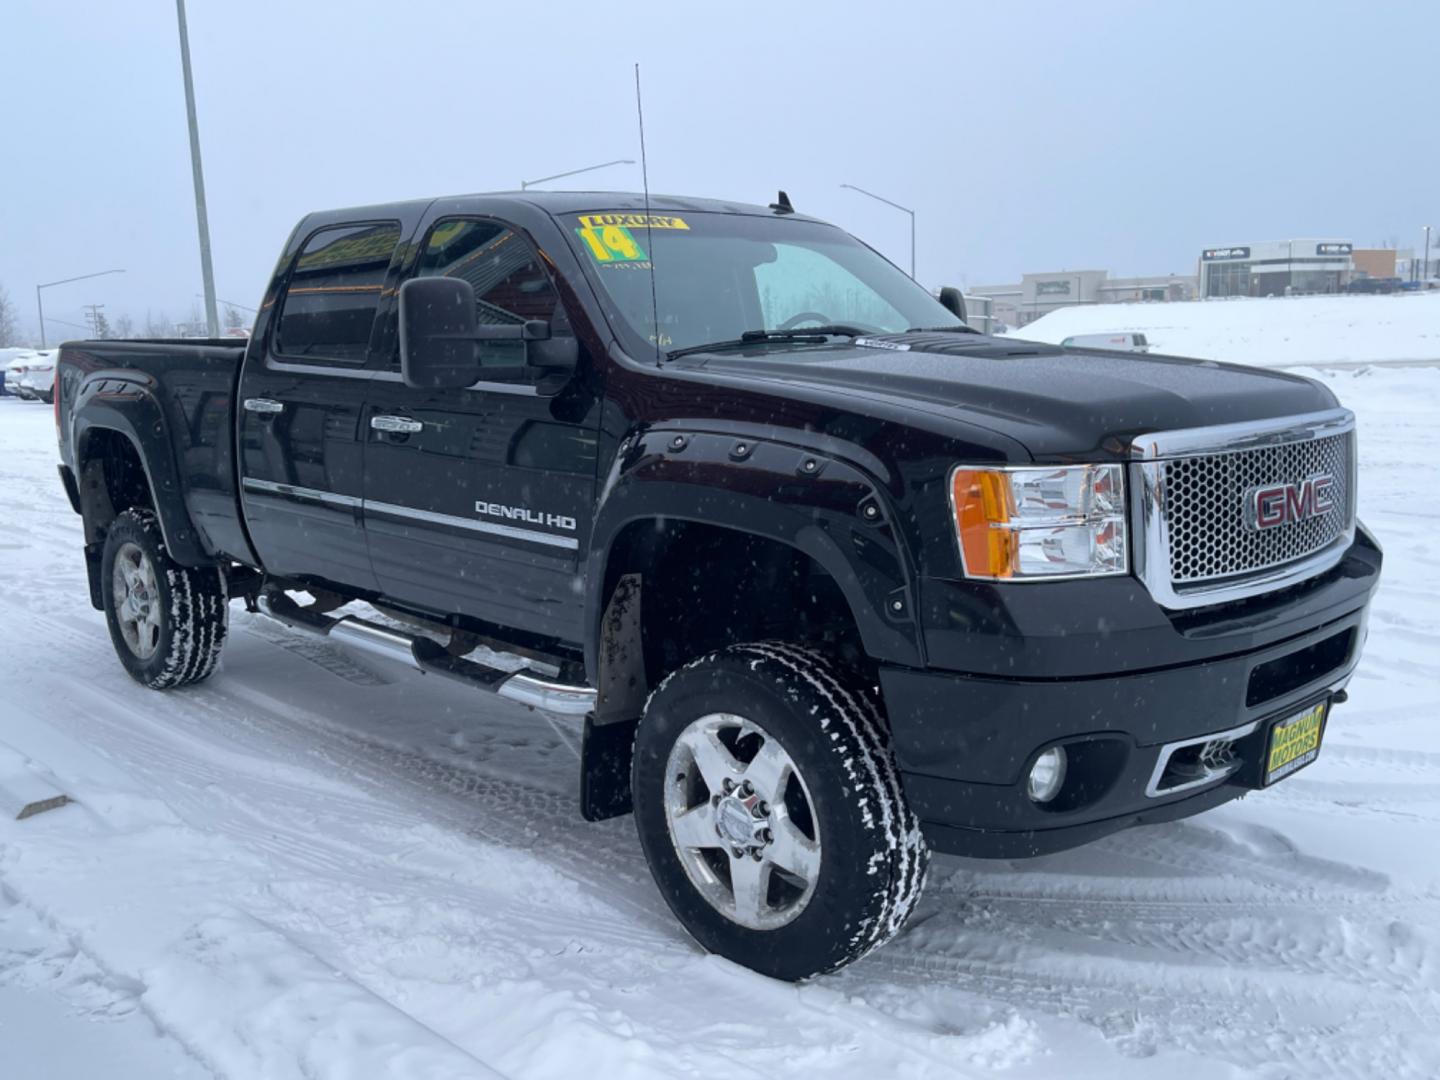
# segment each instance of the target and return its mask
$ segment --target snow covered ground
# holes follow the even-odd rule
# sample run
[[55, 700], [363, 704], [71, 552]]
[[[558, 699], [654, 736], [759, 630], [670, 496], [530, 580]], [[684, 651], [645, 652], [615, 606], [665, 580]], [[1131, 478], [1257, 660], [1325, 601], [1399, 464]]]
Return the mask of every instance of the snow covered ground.
[[[54, 776], [77, 803], [19, 822], [0, 820], [0, 1078], [493, 1077], [903, 1077], [1432, 1078], [1440, 1074], [1440, 535], [1440, 467], [1434, 450], [1440, 368], [1389, 368], [1324, 375], [1361, 419], [1362, 514], [1387, 547], [1387, 571], [1350, 703], [1337, 710], [1319, 763], [1276, 788], [1192, 820], [1125, 833], [1071, 853], [1011, 864], [937, 858], [925, 903], [901, 939], [841, 974], [796, 988], [699, 954], [663, 907], [626, 819], [591, 826], [577, 819], [574, 754], [543, 721], [522, 709], [279, 631], [238, 611], [219, 674], [197, 689], [161, 695], [133, 684], [113, 658], [102, 618], [87, 605], [78, 525], [57, 483], [50, 409], [0, 397], [0, 743]], [[1378, 299], [1399, 309], [1432, 301]]]
[[1268, 366], [1322, 365], [1385, 362], [1440, 361], [1440, 291], [1430, 293], [1215, 300], [1179, 303], [1111, 304], [1064, 308], [1012, 332], [1009, 336], [1057, 344], [1073, 334], [1144, 331], [1155, 352]]

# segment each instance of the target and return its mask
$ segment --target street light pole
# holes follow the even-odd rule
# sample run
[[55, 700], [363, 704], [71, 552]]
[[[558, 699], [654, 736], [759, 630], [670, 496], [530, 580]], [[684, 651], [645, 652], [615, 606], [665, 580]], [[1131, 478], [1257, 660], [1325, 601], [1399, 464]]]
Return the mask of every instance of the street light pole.
[[41, 346], [42, 350], [46, 347], [45, 326], [45, 320], [43, 309], [42, 289], [73, 282], [111, 274], [124, 273], [125, 269], [112, 269], [103, 271], [77, 276], [36, 285], [37, 309], [40, 325]]
[[219, 337], [219, 322], [216, 304], [201, 156], [193, 85], [184, 0], [176, 0], [179, 35], [191, 155], [205, 305], [209, 337]]
[[526, 190], [529, 186], [544, 183], [552, 180], [564, 178], [617, 165], [634, 164], [634, 159], [619, 159], [607, 162], [527, 181], [521, 180], [521, 191]]
[[856, 191], [904, 212], [910, 216], [910, 275], [913, 281], [916, 277], [916, 236], [915, 211], [877, 194], [848, 183], [842, 183], [840, 187]]

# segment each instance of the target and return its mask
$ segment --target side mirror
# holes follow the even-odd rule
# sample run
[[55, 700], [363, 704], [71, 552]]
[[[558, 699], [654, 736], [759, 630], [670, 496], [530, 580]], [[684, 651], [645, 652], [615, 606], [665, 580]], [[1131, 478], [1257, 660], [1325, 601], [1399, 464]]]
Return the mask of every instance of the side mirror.
[[477, 330], [474, 288], [469, 282], [459, 278], [436, 276], [410, 279], [402, 285], [399, 294], [399, 338], [402, 376], [406, 386], [429, 389], [462, 388], [481, 379], [482, 368], [475, 344]]
[[939, 300], [942, 305], [963, 321], [966, 321], [966, 310], [963, 295], [958, 288], [946, 286], [941, 288], [939, 295]]
[[474, 287], [465, 279], [438, 276], [411, 279], [401, 286], [399, 297], [399, 330], [402, 376], [407, 386], [426, 389], [466, 388], [481, 380], [519, 382], [532, 378], [534, 369], [558, 372], [575, 369], [579, 355], [578, 341], [574, 336], [554, 337], [550, 322], [532, 319], [518, 324], [477, 324]]

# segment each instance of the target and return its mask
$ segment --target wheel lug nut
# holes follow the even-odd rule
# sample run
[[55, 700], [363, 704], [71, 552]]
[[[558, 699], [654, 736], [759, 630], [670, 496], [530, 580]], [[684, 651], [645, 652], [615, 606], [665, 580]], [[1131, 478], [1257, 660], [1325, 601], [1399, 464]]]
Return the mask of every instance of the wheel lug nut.
[[712, 807], [718, 807], [722, 798], [720, 794], [716, 794], [711, 797], [710, 804], [711, 802]]
[[761, 815], [769, 815], [769, 804], [763, 800], [758, 803], [758, 810]]
[[761, 835], [765, 843], [768, 844], [773, 842], [773, 833], [771, 829], [767, 828], [763, 830]]

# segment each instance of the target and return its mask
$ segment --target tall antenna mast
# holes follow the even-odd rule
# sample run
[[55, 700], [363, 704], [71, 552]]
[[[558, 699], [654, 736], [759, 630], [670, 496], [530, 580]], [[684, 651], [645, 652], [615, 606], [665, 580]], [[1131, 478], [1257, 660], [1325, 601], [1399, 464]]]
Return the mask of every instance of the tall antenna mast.
[[637, 116], [639, 128], [646, 235], [646, 249], [651, 265], [652, 315], [654, 327], [657, 367], [662, 361], [661, 340], [661, 330], [658, 317], [658, 302], [656, 286], [655, 254], [653, 240], [648, 183], [648, 166], [646, 154], [640, 72], [640, 64], [634, 64], [637, 111]]

